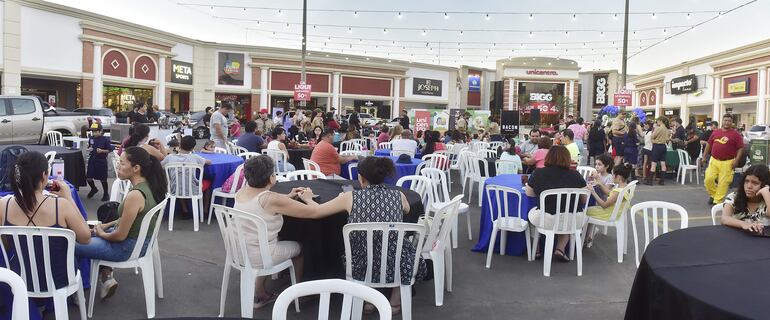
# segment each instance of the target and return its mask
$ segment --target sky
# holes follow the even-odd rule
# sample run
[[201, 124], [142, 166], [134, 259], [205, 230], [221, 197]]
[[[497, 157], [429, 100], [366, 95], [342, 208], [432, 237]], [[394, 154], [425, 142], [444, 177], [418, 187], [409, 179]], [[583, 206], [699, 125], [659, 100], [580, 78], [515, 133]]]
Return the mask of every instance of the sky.
[[[308, 0], [308, 50], [348, 54], [453, 66], [467, 65], [495, 69], [495, 60], [513, 57], [544, 56], [576, 60], [583, 71], [621, 69], [622, 54], [624, 1], [618, 0], [459, 1], [455, 0], [405, 1]], [[630, 0], [628, 74], [641, 74], [755, 42], [770, 39], [770, 0]], [[124, 20], [195, 39], [213, 42], [256, 45], [300, 49], [301, 43], [302, 0], [267, 1], [263, 0], [47, 0], [56, 3]]]

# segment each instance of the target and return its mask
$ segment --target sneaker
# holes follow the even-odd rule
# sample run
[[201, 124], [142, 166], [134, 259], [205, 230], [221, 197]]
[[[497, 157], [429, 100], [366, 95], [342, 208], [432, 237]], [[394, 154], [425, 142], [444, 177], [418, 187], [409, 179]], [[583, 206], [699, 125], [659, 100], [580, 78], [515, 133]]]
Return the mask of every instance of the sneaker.
[[115, 292], [118, 286], [118, 282], [116, 281], [112, 275], [110, 275], [106, 280], [101, 283], [100, 294], [100, 299], [105, 300], [111, 297]]

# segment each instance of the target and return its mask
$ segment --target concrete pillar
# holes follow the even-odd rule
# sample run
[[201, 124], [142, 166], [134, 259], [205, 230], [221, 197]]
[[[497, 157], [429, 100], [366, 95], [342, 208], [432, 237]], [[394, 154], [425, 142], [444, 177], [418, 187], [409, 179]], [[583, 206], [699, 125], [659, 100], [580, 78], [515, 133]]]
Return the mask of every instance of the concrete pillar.
[[399, 78], [395, 78], [394, 80], [393, 101], [392, 105], [391, 118], [394, 118], [400, 115], [400, 85], [401, 79]]
[[512, 79], [508, 79], [508, 88], [509, 86], [508, 95], [508, 110], [514, 110], [513, 106], [514, 104], [514, 80]]
[[767, 67], [759, 68], [758, 83], [758, 92], [757, 97], [758, 97], [756, 117], [756, 124], [767, 124], [767, 113], [766, 98], [767, 76]]
[[[568, 104], [576, 105], [574, 99], [574, 80], [569, 80], [569, 87], [568, 100], [569, 98]], [[573, 114], [574, 112], [574, 106], [573, 108]]]
[[3, 61], [2, 84], [2, 95], [21, 95], [21, 28], [20, 24], [21, 16], [21, 5], [15, 1], [5, 1], [3, 16]]
[[158, 83], [157, 103], [159, 107], [159, 110], [167, 110], [166, 101], [166, 81], [165, 77], [166, 73], [166, 58], [164, 55], [160, 55], [158, 65], [158, 77], [157, 75]]
[[712, 115], [712, 120], [718, 120], [721, 124], [721, 117], [720, 119], [721, 109], [721, 105], [720, 101], [722, 93], [722, 76], [714, 76], [714, 91]]
[[92, 108], [103, 108], [103, 82], [102, 77], [103, 73], [102, 66], [102, 43], [94, 42], [93, 45], [93, 65], [92, 70], [93, 70], [92, 93]]
[[[656, 87], [658, 88], [655, 88], [655, 116], [656, 118], [662, 116], [663, 114], [661, 107], [660, 101], [661, 95], [660, 97], [661, 92], [660, 87]], [[649, 97], [648, 100], [649, 102]]]
[[193, 53], [193, 91], [191, 96], [190, 107], [190, 112], [203, 111], [206, 106], [214, 106], [215, 100], [215, 88], [217, 79], [217, 75], [216, 68], [217, 68], [216, 51], [200, 45], [195, 45]]
[[268, 86], [269, 68], [265, 66], [260, 67], [260, 97], [259, 101], [260, 110], [269, 110], [268, 102], [269, 88]]
[[339, 111], [340, 107], [340, 89], [341, 91], [340, 85], [341, 73], [339, 72], [334, 72], [333, 76], [332, 93], [332, 98], [331, 107], [338, 111]]

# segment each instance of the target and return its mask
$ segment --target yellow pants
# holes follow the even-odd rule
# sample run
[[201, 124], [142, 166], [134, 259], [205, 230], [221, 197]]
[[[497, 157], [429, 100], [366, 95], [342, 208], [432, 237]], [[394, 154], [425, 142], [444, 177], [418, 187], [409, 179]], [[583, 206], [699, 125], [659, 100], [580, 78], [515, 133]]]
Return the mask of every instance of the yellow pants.
[[713, 203], [721, 203], [727, 194], [729, 187], [733, 180], [734, 172], [734, 168], [731, 166], [734, 159], [722, 160], [718, 160], [712, 157], [707, 168], [705, 173], [704, 184], [707, 192], [713, 199]]

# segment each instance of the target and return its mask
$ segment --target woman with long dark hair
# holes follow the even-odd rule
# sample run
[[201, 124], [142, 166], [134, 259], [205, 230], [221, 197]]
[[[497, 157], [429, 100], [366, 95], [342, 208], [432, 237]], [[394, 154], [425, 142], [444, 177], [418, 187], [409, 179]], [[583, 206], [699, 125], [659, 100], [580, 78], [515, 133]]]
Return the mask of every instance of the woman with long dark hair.
[[606, 134], [602, 125], [601, 120], [597, 119], [593, 124], [588, 134], [588, 145], [589, 159], [595, 159], [599, 156], [603, 154], [607, 151], [607, 141]]
[[150, 128], [146, 124], [136, 123], [129, 129], [129, 137], [125, 139], [120, 148], [118, 153], [122, 153], [124, 149], [135, 146], [144, 149], [159, 161], [162, 161], [168, 153], [163, 143], [162, 143], [157, 139], [149, 139]]
[[744, 171], [740, 179], [737, 191], [729, 195], [725, 199], [721, 222], [724, 225], [742, 229], [754, 233], [760, 233], [770, 220], [770, 216], [767, 209], [770, 204], [770, 169], [764, 164], [753, 165]]
[[[166, 175], [160, 162], [143, 148], [139, 147], [128, 147], [121, 156], [117, 171], [117, 179], [130, 180], [132, 187], [118, 209], [120, 217], [115, 221], [99, 224], [94, 227], [91, 242], [86, 245], [76, 245], [75, 253], [78, 257], [118, 262], [127, 260], [136, 245], [143, 245], [142, 252], [146, 252], [149, 238], [142, 244], [137, 243], [143, 218], [148, 212], [166, 197], [167, 187]], [[106, 267], [100, 270], [101, 282], [100, 298], [105, 299], [113, 295], [117, 286], [117, 282], [112, 275], [111, 268]], [[158, 220], [150, 222], [149, 230], [153, 229]]]
[[425, 131], [424, 136], [424, 140], [425, 144], [422, 151], [422, 154], [425, 155], [434, 153], [436, 150], [436, 143], [437, 143], [435, 135], [432, 134], [432, 131]]

